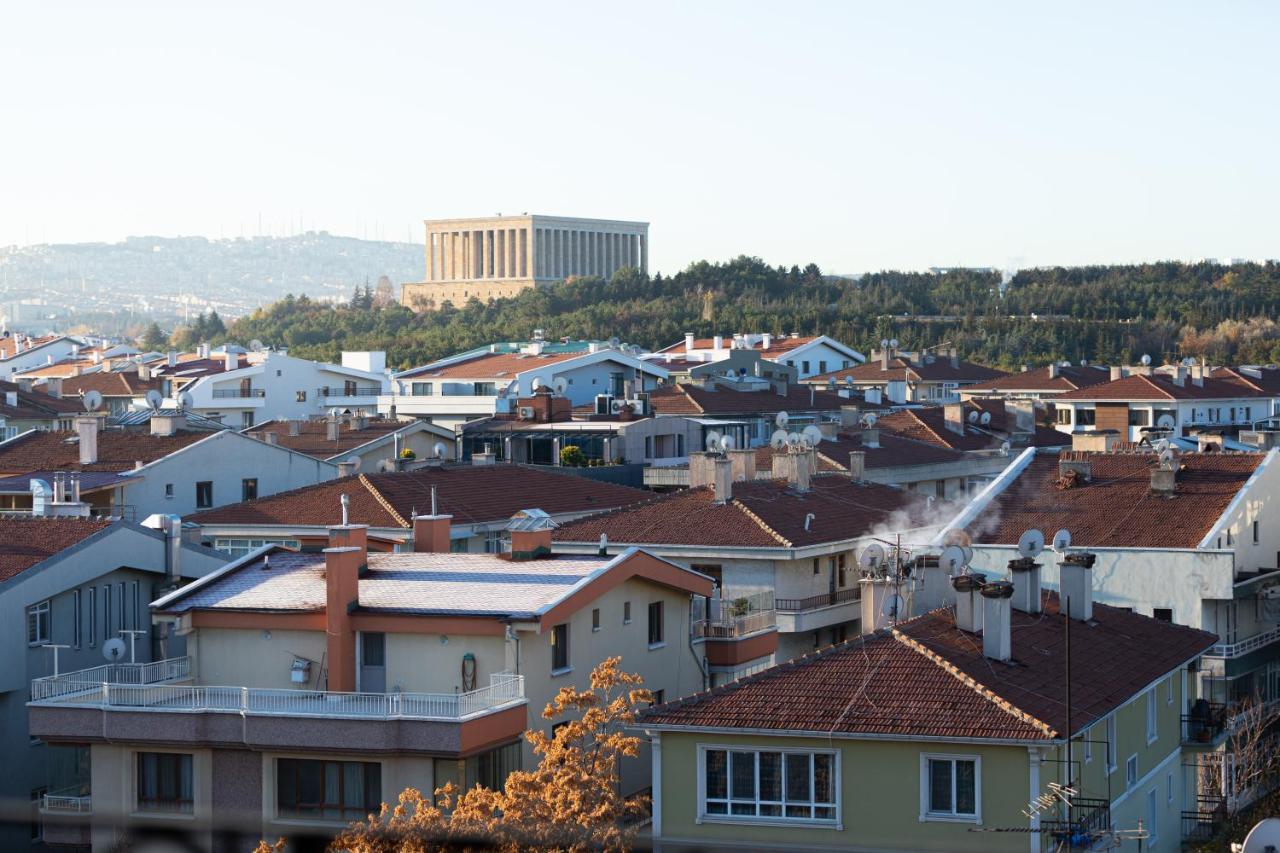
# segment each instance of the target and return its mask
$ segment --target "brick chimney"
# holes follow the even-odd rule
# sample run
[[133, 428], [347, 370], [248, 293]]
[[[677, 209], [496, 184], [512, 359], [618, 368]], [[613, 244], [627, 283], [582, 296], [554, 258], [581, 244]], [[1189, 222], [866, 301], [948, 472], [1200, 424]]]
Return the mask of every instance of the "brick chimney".
[[356, 639], [350, 613], [359, 603], [359, 579], [367, 570], [367, 528], [363, 525], [346, 525], [329, 529], [329, 547], [325, 549], [327, 662], [328, 670], [327, 690], [337, 692], [353, 692], [356, 688]]
[[75, 424], [79, 441], [79, 461], [81, 465], [89, 465], [96, 464], [98, 460], [98, 436], [99, 418], [91, 416], [82, 416], [75, 419]]
[[413, 552], [418, 553], [448, 553], [451, 549], [451, 526], [452, 514], [437, 514], [435, 515], [418, 515], [413, 517]]
[[1011, 599], [1014, 594], [1014, 585], [1008, 581], [995, 581], [985, 585], [981, 591], [983, 602], [983, 652], [985, 657], [1000, 661], [1007, 662], [1012, 658], [1011, 641]]

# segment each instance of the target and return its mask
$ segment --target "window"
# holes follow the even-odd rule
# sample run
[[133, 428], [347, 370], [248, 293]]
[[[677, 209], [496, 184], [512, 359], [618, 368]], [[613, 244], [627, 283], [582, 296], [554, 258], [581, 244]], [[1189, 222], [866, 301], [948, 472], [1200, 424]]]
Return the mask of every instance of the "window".
[[212, 481], [203, 481], [195, 483], [196, 505], [197, 508], [211, 508], [213, 505], [213, 485]]
[[1170, 623], [1173, 621], [1173, 612], [1171, 608], [1153, 608], [1153, 618], [1159, 621]]
[[1151, 410], [1147, 409], [1136, 409], [1131, 407], [1129, 410], [1129, 426], [1145, 427], [1151, 425]]
[[1158, 821], [1159, 813], [1157, 803], [1157, 792], [1154, 787], [1148, 791], [1147, 798], [1147, 814], [1146, 829], [1148, 833], [1147, 848], [1154, 848], [1157, 839]]
[[1091, 762], [1093, 757], [1093, 732], [1091, 728], [1085, 730], [1084, 737], [1084, 761], [1087, 763]]
[[496, 396], [496, 387], [495, 383], [489, 382], [476, 382], [473, 387], [473, 392], [474, 396]]
[[112, 638], [112, 625], [111, 621], [112, 609], [112, 589], [110, 584], [106, 584], [102, 586], [103, 594], [103, 638], [104, 642]]
[[1257, 545], [1260, 541], [1260, 530], [1259, 526], [1260, 522], [1258, 520], [1254, 520], [1251, 525], [1252, 531], [1252, 536], [1253, 544]]
[[173, 499], [174, 495], [174, 484], [170, 483], [166, 483], [164, 489], [164, 495], [166, 499]]
[[50, 642], [51, 613], [51, 605], [49, 599], [27, 608], [27, 633], [29, 645], [42, 645]]
[[599, 608], [594, 608], [592, 611], [592, 628], [593, 632], [598, 632], [600, 629], [600, 612]]
[[246, 478], [242, 480], [242, 501], [249, 501], [258, 498], [258, 478]]
[[1135, 753], [1127, 759], [1125, 767], [1125, 775], [1126, 789], [1130, 788], [1135, 785], [1138, 777], [1138, 758]]
[[1146, 725], [1147, 731], [1146, 735], [1148, 744], [1154, 742], [1158, 736], [1158, 722], [1157, 703], [1155, 689], [1151, 688], [1146, 693]]
[[813, 558], [812, 565], [812, 572], [815, 577], [820, 574], [820, 558]]
[[1107, 759], [1107, 768], [1109, 774], [1116, 769], [1117, 763], [1116, 721], [1114, 714], [1108, 716], [1106, 720], [1105, 735], [1108, 750]]
[[1075, 410], [1076, 424], [1081, 426], [1096, 425], [1096, 409], [1092, 408], [1079, 408]]
[[414, 382], [411, 386], [411, 396], [434, 396], [433, 382]]
[[472, 784], [479, 784], [492, 791], [501, 791], [505, 789], [505, 783], [510, 773], [521, 768], [522, 745], [518, 742], [490, 750], [467, 760], [467, 779]]
[[664, 643], [664, 603], [660, 601], [650, 603], [648, 607], [648, 645], [653, 647]]
[[801, 365], [801, 369], [803, 373], [807, 375], [810, 371], [810, 362], [807, 360], [802, 360]]
[[132, 628], [135, 630], [143, 630], [146, 626], [144, 622], [142, 605], [140, 593], [140, 584], [137, 580], [130, 583], [133, 605], [133, 617]]
[[348, 821], [357, 820], [381, 808], [381, 765], [373, 762], [335, 761], [281, 758], [276, 761], [277, 781], [277, 816]]
[[1171, 804], [1174, 800], [1174, 776], [1172, 772], [1166, 774], [1166, 782], [1167, 802]]
[[188, 754], [140, 752], [137, 756], [137, 807], [141, 811], [191, 813], [193, 809], [193, 785], [192, 756]]
[[824, 360], [818, 360], [818, 373], [823, 374], [827, 372], [827, 362]]
[[631, 613], [631, 601], [625, 601], [623, 605], [623, 624], [630, 624], [632, 620]]
[[836, 754], [827, 752], [766, 751], [706, 748], [700, 756], [702, 762], [700, 816], [713, 818], [818, 821], [834, 822], [836, 818]]
[[1072, 409], [1067, 407], [1066, 407], [1056, 409], [1056, 422], [1060, 425], [1070, 425], [1072, 422]]
[[97, 591], [95, 587], [90, 587], [87, 591], [88, 595], [87, 606], [88, 623], [87, 628], [88, 644], [91, 648], [96, 646], [97, 642]]
[[301, 548], [298, 540], [267, 538], [258, 539], [224, 538], [213, 539], [215, 549], [225, 552], [233, 558], [239, 558], [245, 556], [251, 551], [261, 547], [266, 544], [279, 544], [295, 549]]
[[976, 757], [940, 755], [923, 755], [922, 760], [921, 799], [921, 819], [960, 820], [979, 821], [979, 806], [980, 786], [979, 775], [980, 759]]
[[307, 398], [307, 392], [304, 390], [298, 390], [295, 395], [295, 401], [299, 403], [305, 403]]
[[657, 690], [652, 692], [652, 700], [650, 703], [650, 707], [663, 704], [665, 701], [665, 690]]
[[568, 623], [562, 623], [553, 627], [552, 636], [552, 673], [567, 670], [570, 665]]
[[73, 617], [72, 644], [74, 649], [80, 649], [82, 641], [82, 619], [81, 592], [78, 588], [72, 591]]
[[502, 554], [504, 549], [503, 530], [494, 530], [492, 531], [486, 531], [484, 543], [485, 545], [485, 553], [490, 554]]

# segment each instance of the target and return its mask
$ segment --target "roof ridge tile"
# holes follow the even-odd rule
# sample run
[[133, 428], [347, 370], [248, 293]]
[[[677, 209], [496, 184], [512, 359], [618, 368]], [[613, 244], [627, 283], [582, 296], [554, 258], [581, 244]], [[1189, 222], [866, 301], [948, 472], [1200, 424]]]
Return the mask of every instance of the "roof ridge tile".
[[759, 516], [740, 501], [736, 499], [732, 499], [730, 503], [739, 509], [767, 533], [773, 537], [781, 544], [785, 547], [794, 547], [792, 542], [784, 537], [770, 526]]
[[368, 479], [363, 473], [358, 476], [359, 482], [367, 489], [374, 498], [391, 516], [395, 520], [402, 526], [410, 529], [413, 525], [411, 521], [407, 521], [400, 515], [386, 498], [381, 493]]

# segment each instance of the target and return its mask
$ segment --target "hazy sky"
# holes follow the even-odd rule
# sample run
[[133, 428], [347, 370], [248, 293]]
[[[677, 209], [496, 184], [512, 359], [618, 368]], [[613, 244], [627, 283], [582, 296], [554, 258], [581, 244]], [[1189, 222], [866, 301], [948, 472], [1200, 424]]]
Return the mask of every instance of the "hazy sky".
[[772, 263], [817, 263], [832, 272], [958, 264], [1005, 266], [1200, 257], [1277, 257], [1280, 177], [1278, 6], [1272, 3], [653, 2], [529, 3], [46, 2], [15, 0], [0, 10], [0, 244], [118, 239], [133, 234], [233, 236], [304, 229], [419, 242], [424, 218], [528, 212], [649, 220], [654, 267], [671, 273], [694, 259], [754, 254]]

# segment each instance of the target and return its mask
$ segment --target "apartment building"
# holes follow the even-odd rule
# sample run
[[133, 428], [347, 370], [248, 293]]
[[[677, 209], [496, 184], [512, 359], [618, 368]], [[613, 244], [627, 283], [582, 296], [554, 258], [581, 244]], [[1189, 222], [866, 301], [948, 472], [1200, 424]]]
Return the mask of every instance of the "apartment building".
[[[928, 501], [912, 493], [839, 475], [816, 474], [813, 452], [793, 453], [776, 461], [772, 479], [757, 479], [754, 450], [747, 449], [718, 454], [701, 453], [692, 455], [690, 487], [640, 504], [562, 525], [554, 534], [554, 548], [558, 553], [589, 554], [600, 548], [638, 547], [714, 578], [719, 599], [732, 605], [740, 615], [759, 613], [764, 624], [776, 614], [777, 646], [768, 649], [761, 639], [759, 656], [712, 666], [713, 684], [723, 683], [778, 660], [784, 660], [860, 632], [862, 615], [857, 552], [869, 542], [900, 533], [908, 540], [928, 541], [932, 534], [924, 521]], [[751, 633], [757, 626], [748, 622], [736, 630]]]
[[800, 380], [831, 371], [850, 368], [866, 361], [866, 357], [856, 350], [825, 335], [802, 336], [798, 333], [776, 334], [767, 332], [734, 334], [730, 336], [718, 335], [708, 338], [697, 338], [693, 332], [686, 332], [683, 341], [659, 350], [652, 356], [661, 363], [663, 358], [674, 357], [690, 364], [716, 363], [729, 360], [739, 351], [754, 351], [762, 358], [795, 369]]
[[641, 360], [635, 347], [595, 341], [549, 341], [536, 334], [532, 341], [496, 343], [395, 374], [393, 392], [378, 399], [378, 411], [391, 416], [423, 418], [450, 429], [469, 420], [511, 412], [517, 398], [531, 397], [543, 386], [568, 400], [571, 406], [597, 405], [597, 399], [605, 398], [612, 414], [628, 403], [636, 412], [644, 412], [644, 396], [669, 376], [663, 367]]
[[[1143, 850], [1179, 850], [1182, 838], [1181, 811], [1194, 792], [1193, 771], [1183, 767], [1182, 710], [1194, 696], [1194, 680], [1184, 677], [1216, 639], [1211, 635], [1090, 601], [1091, 569], [1082, 565], [1066, 619], [1057, 595], [1028, 595], [1035, 578], [1024, 572], [1011, 583], [958, 576], [937, 610], [705, 692], [646, 710], [635, 727], [651, 740], [653, 756], [653, 836], [661, 845], [703, 847], [741, 845], [764, 849], [1015, 851], [1113, 847], [1114, 830], [1146, 829]], [[1064, 648], [1070, 642], [1070, 686]]]
[[968, 452], [997, 449], [1009, 449], [1030, 446], [1054, 447], [1070, 443], [1070, 438], [1041, 422], [1038, 411], [1031, 401], [976, 398], [964, 402], [932, 406], [898, 408], [880, 414], [875, 424], [882, 434], [889, 433], [944, 448]]
[[0, 380], [0, 418], [4, 418], [5, 426], [0, 432], [0, 439], [7, 439], [31, 430], [54, 431], [71, 431], [75, 415], [82, 413], [83, 405], [76, 401], [56, 399], [24, 388], [21, 384]]
[[359, 458], [358, 469], [372, 472], [377, 470], [380, 463], [402, 459], [407, 450], [410, 454], [409, 459], [451, 461], [456, 455], [454, 431], [420, 420], [406, 421], [358, 414], [314, 418], [274, 420], [243, 431], [249, 437], [340, 465]]
[[64, 335], [50, 335], [35, 337], [18, 332], [13, 333], [5, 332], [0, 335], [0, 380], [13, 381], [14, 375], [37, 366], [59, 360], [71, 354], [73, 349], [81, 345], [81, 341]]
[[175, 519], [155, 518], [146, 527], [113, 520], [82, 517], [87, 507], [70, 500], [47, 503], [40, 515], [0, 516], [0, 635], [8, 652], [0, 663], [0, 745], [5, 771], [0, 777], [0, 799], [11, 804], [30, 800], [32, 813], [29, 827], [10, 821], [0, 822], [0, 848], [11, 851], [83, 841], [78, 825], [59, 827], [60, 818], [89, 809], [87, 751], [78, 745], [51, 745], [29, 734], [26, 704], [32, 684], [60, 673], [79, 670], [105, 677], [117, 659], [142, 672], [154, 668], [150, 662], [181, 653], [181, 641], [153, 628], [147, 606], [149, 601], [176, 585], [212, 571], [224, 563], [223, 555], [181, 541]]
[[368, 527], [369, 548], [389, 551], [411, 547], [414, 515], [433, 510], [452, 516], [450, 550], [460, 553], [500, 553], [507, 547], [509, 518], [529, 503], [535, 504], [559, 524], [590, 514], [631, 505], [652, 497], [652, 493], [606, 482], [559, 473], [549, 468], [519, 465], [441, 465], [400, 472], [364, 472], [186, 516], [188, 522], [197, 525], [203, 542], [237, 558], [269, 543], [305, 550], [323, 549], [330, 528], [346, 519]]
[[1267, 512], [1280, 491], [1280, 470], [1275, 449], [1267, 453], [1197, 452], [1161, 455], [1146, 449], [1116, 450], [1114, 435], [1077, 434], [1077, 450], [1044, 453], [1029, 449], [950, 523], [973, 534], [973, 568], [992, 576], [1007, 575], [1021, 534], [1035, 528], [1051, 541], [1059, 529], [1071, 533], [1071, 548], [1064, 552], [1046, 551], [1040, 557], [1047, 586], [1058, 586], [1062, 562], [1077, 548], [1085, 548], [1096, 557], [1096, 600], [1155, 618], [1212, 632], [1219, 639], [1206, 653], [1198, 676], [1200, 695], [1221, 708], [1256, 694], [1269, 701], [1280, 701], [1280, 575], [1280, 529]]
[[[242, 839], [331, 835], [410, 786], [429, 792], [446, 782], [500, 786], [510, 770], [532, 766], [533, 757], [521, 734], [530, 727], [555, 730], [540, 712], [562, 686], [586, 687], [594, 664], [614, 654], [661, 696], [690, 694], [703, 686], [702, 664], [685, 638], [693, 597], [710, 595], [711, 579], [633, 548], [607, 556], [550, 556], [550, 521], [544, 513], [530, 509], [512, 519], [511, 552], [499, 555], [449, 553], [450, 518], [446, 515], [416, 517], [413, 553], [370, 553], [364, 525], [335, 526], [323, 553], [298, 553], [274, 547], [260, 549], [154, 602], [153, 615], [187, 639], [187, 656], [117, 682], [75, 672], [38, 683], [29, 707], [31, 732], [51, 743], [88, 744], [91, 778], [93, 851], [110, 851], [119, 839], [118, 818], [137, 828], [174, 827], [208, 850], [214, 828], [243, 831]], [[647, 753], [621, 768], [625, 794], [647, 786], [651, 775]]]
[[1112, 375], [1107, 367], [1082, 363], [1077, 365], [1062, 361], [1035, 368], [1024, 365], [1022, 371], [963, 386], [959, 391], [962, 398], [966, 400], [977, 398], [1002, 398], [1033, 401], [1050, 404], [1060, 395], [1097, 385], [1110, 381]]
[[869, 402], [938, 404], [959, 402], [961, 389], [971, 385], [1005, 376], [1003, 371], [961, 360], [954, 347], [944, 354], [903, 351], [891, 346], [872, 351], [871, 358], [863, 364], [821, 372], [804, 378], [808, 383], [844, 387], [863, 393], [872, 392]]
[[758, 447], [768, 442], [777, 425], [779, 414], [786, 413], [789, 429], [798, 430], [808, 425], [819, 425], [824, 422], [839, 423], [842, 408], [850, 404], [851, 400], [835, 393], [790, 383], [783, 379], [765, 379], [749, 375], [704, 377], [688, 383], [666, 384], [650, 394], [648, 402], [656, 417], [674, 416], [691, 418], [704, 425], [704, 436], [712, 432], [730, 436], [738, 448]]

